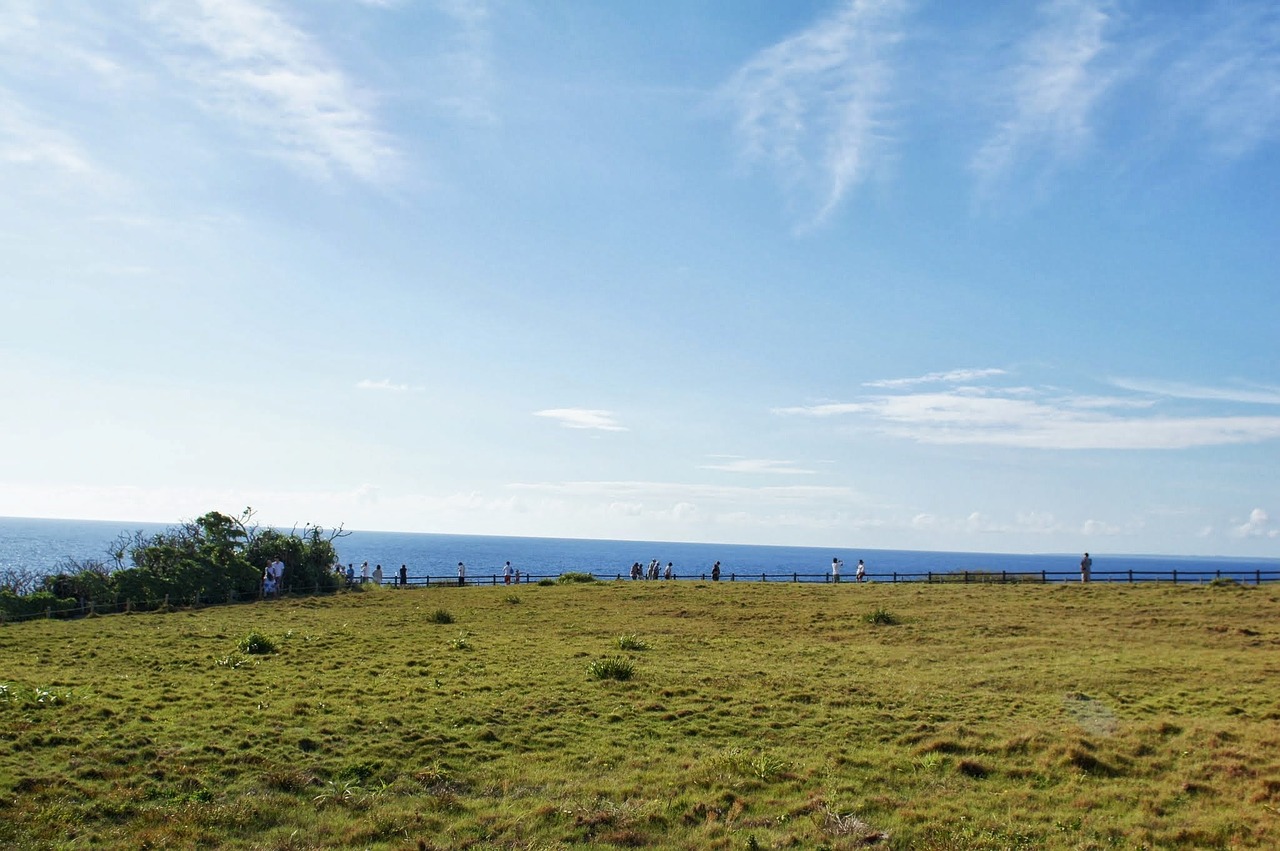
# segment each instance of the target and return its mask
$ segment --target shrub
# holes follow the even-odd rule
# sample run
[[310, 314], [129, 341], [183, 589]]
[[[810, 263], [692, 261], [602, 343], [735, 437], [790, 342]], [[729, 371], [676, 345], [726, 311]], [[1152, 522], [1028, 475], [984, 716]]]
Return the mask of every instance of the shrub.
[[429, 617], [429, 621], [439, 624], [452, 624], [454, 620], [453, 616], [446, 610], [442, 609], [436, 609]]
[[586, 583], [593, 583], [597, 581], [593, 575], [589, 573], [579, 572], [567, 572], [560, 575], [556, 581], [561, 584]]
[[538, 580], [537, 585], [546, 587], [549, 586], [553, 586], [556, 584], [557, 580], [549, 578], [545, 578]]
[[878, 608], [863, 618], [868, 623], [874, 625], [895, 625], [901, 623], [900, 618], [892, 613], [882, 608]]
[[463, 632], [450, 641], [450, 645], [453, 649], [466, 651], [471, 650], [473, 646], [467, 633]]
[[592, 678], [600, 680], [611, 679], [621, 681], [630, 680], [634, 674], [634, 666], [630, 661], [622, 657], [615, 656], [592, 661], [587, 667], [588, 675]]
[[649, 648], [648, 643], [633, 633], [631, 634], [624, 634], [617, 639], [617, 644], [620, 650], [629, 651], [643, 651]]
[[277, 652], [277, 646], [273, 640], [255, 631], [248, 634], [239, 642], [239, 649], [243, 652], [252, 655], [263, 655]]

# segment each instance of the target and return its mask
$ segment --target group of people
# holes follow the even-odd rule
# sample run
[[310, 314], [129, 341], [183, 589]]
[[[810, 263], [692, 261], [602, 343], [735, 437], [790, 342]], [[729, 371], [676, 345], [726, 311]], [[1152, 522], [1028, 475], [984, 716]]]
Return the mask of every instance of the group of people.
[[673, 578], [673, 563], [669, 561], [663, 569], [658, 559], [654, 558], [650, 562], [647, 567], [642, 567], [640, 562], [633, 563], [630, 572], [630, 579], [635, 580], [643, 579], [654, 580], [661, 578], [669, 580]]
[[268, 562], [264, 571], [262, 582], [263, 597], [278, 597], [282, 586], [285, 566], [283, 561], [276, 557]]
[[[841, 580], [841, 571], [844, 565], [843, 561], [833, 556], [831, 568], [832, 583], [839, 583]], [[866, 569], [865, 564], [863, 559], [859, 559], [855, 571], [855, 581], [860, 582], [865, 581]]]
[[[371, 572], [368, 561], [364, 561], [361, 566], [358, 580], [353, 565], [349, 564], [344, 568], [340, 562], [333, 565], [334, 574], [350, 588], [358, 584], [367, 584], [371, 582], [382, 586], [384, 579], [383, 567], [377, 563]], [[402, 563], [395, 583], [401, 586], [407, 586], [407, 566]]]

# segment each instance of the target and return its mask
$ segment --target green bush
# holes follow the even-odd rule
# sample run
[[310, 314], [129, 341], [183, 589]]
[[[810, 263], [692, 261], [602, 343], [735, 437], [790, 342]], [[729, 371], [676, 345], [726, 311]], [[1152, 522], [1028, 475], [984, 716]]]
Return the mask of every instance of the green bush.
[[453, 616], [446, 610], [442, 609], [437, 609], [428, 617], [429, 621], [438, 624], [452, 624], [454, 620]]
[[643, 651], [649, 649], [648, 643], [633, 633], [620, 636], [617, 640], [617, 644], [620, 650], [629, 651]]
[[242, 652], [252, 655], [264, 655], [276, 652], [277, 647], [274, 641], [267, 637], [255, 631], [251, 632], [240, 641], [239, 648]]
[[874, 625], [898, 625], [901, 621], [899, 617], [888, 611], [883, 608], [878, 608], [863, 618], [868, 623]]
[[621, 681], [630, 680], [635, 672], [634, 665], [625, 658], [616, 656], [595, 660], [588, 664], [587, 669], [588, 674], [591, 678], [600, 680], [611, 679]]
[[537, 585], [546, 587], [555, 585], [557, 581], [554, 579], [548, 578], [545, 578], [538, 580]]
[[556, 581], [561, 584], [584, 583], [592, 583], [597, 581], [593, 575], [589, 573], [579, 572], [567, 572], [560, 575]]

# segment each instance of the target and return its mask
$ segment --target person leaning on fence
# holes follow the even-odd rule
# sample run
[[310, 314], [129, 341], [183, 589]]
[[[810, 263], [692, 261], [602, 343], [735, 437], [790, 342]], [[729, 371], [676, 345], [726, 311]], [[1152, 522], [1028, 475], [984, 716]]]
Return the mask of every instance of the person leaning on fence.
[[1081, 583], [1087, 583], [1090, 581], [1091, 575], [1092, 560], [1088, 552], [1085, 552], [1080, 563]]
[[857, 562], [855, 577], [857, 582], [863, 582], [865, 578], [865, 565], [863, 560], [861, 559]]

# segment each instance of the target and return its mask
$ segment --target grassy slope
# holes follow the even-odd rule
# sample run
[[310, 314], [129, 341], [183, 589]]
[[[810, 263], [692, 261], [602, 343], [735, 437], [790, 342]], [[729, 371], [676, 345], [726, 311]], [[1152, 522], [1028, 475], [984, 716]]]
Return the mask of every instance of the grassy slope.
[[[16, 847], [183, 847], [201, 843], [248, 848], [687, 848], [854, 847], [881, 832], [893, 848], [1280, 848], [1280, 626], [1276, 590], [1208, 587], [708, 584], [683, 582], [391, 591], [180, 612], [24, 623], [0, 628], [0, 843]], [[627, 682], [591, 680], [587, 663], [614, 654], [632, 659], [637, 675]], [[237, 644], [253, 630], [279, 642], [275, 655], [244, 657]], [[623, 653], [617, 639], [634, 632], [648, 649]], [[877, 608], [897, 616], [897, 625], [867, 622]], [[452, 625], [431, 620], [440, 607], [454, 615]]]

